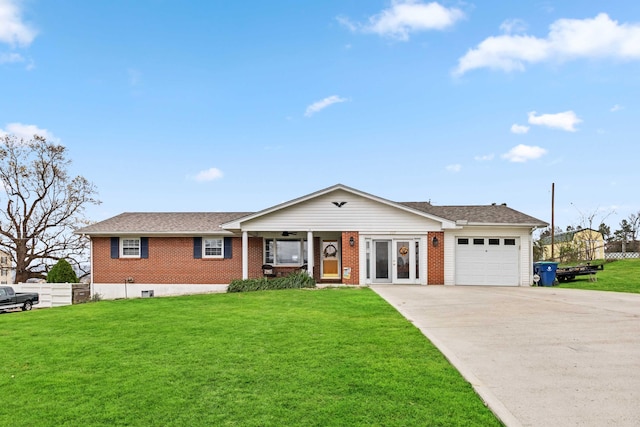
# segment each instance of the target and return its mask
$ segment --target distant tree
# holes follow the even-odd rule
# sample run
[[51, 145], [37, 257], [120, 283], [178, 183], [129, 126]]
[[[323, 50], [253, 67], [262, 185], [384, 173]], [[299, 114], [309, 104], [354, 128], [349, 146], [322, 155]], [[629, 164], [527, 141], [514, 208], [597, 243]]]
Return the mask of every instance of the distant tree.
[[45, 278], [50, 265], [64, 257], [77, 267], [86, 266], [88, 241], [73, 233], [74, 230], [88, 223], [83, 216], [86, 204], [98, 204], [95, 186], [82, 176], [70, 177], [68, 171], [71, 162], [67, 157], [67, 148], [61, 145], [49, 142], [43, 137], [35, 135], [31, 140], [26, 141], [11, 135], [0, 136], [0, 183], [4, 191], [0, 193], [0, 205], [4, 204], [4, 209], [0, 209], [0, 249], [10, 254], [16, 270], [15, 282], [25, 282], [31, 278]]
[[[540, 234], [540, 239], [551, 236], [551, 227], [549, 226], [550, 227], [546, 227]], [[554, 235], [556, 235], [562, 233], [563, 231], [560, 227], [556, 226]]]
[[610, 241], [612, 237], [610, 227], [604, 223], [600, 223], [598, 230], [603, 236], [605, 240], [606, 241]]
[[[543, 239], [551, 237], [552, 233], [551, 226], [548, 226], [540, 231], [537, 239], [534, 238], [533, 245], [533, 256], [535, 261], [540, 261], [545, 259], [545, 257], [549, 257], [552, 255], [549, 253], [545, 254], [545, 245], [542, 244]], [[559, 234], [564, 232], [560, 227], [556, 226], [554, 236]]]
[[534, 261], [540, 261], [544, 259], [544, 246], [542, 245], [542, 241], [543, 240], [539, 239], [533, 242], [533, 257]]
[[580, 245], [567, 244], [559, 245], [559, 254], [556, 255], [558, 260], [563, 263], [573, 262], [577, 261], [581, 258], [581, 254]]
[[60, 259], [50, 270], [47, 275], [47, 283], [78, 283], [78, 279], [76, 274], [71, 265], [64, 259]]
[[640, 213], [638, 214], [632, 214], [626, 219], [621, 220], [619, 224], [619, 229], [613, 233], [613, 240], [620, 243], [622, 252], [626, 252], [627, 248], [627, 244], [631, 243], [634, 247], [638, 236], [638, 230], [640, 223]]
[[632, 251], [638, 251], [638, 240], [640, 232], [640, 212], [634, 214], [630, 214], [628, 218], [631, 225], [631, 233], [632, 247], [633, 245]]

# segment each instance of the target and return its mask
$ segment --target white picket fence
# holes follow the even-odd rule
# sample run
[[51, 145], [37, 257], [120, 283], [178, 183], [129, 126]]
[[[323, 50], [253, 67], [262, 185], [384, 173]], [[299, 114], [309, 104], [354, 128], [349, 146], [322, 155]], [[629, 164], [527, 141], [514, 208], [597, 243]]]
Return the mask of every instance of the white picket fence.
[[39, 294], [39, 304], [33, 307], [38, 308], [47, 308], [63, 306], [72, 304], [72, 298], [73, 294], [72, 289], [72, 284], [68, 283], [21, 283], [11, 285], [17, 293], [20, 292], [33, 292]]
[[640, 253], [638, 252], [608, 252], [606, 253], [605, 254], [605, 259], [609, 260], [626, 259], [631, 259], [640, 258]]

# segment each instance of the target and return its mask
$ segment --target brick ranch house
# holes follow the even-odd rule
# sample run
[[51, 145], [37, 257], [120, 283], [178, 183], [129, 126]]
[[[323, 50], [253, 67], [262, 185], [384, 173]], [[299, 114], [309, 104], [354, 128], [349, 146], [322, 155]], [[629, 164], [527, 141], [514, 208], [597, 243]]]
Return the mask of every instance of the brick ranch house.
[[92, 290], [107, 298], [141, 296], [144, 292], [164, 295], [220, 291], [233, 279], [286, 275], [295, 270], [305, 270], [320, 283], [358, 285], [392, 284], [528, 286], [532, 283], [532, 231], [548, 224], [504, 205], [464, 206], [434, 206], [427, 202], [394, 202], [337, 183], [333, 186], [258, 212], [146, 213], [124, 213], [75, 231], [91, 238], [91, 264]]

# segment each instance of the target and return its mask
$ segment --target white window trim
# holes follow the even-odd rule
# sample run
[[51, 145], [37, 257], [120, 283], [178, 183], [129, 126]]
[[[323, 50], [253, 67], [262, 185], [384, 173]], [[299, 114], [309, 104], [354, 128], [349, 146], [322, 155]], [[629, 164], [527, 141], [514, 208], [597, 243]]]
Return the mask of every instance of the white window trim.
[[[122, 237], [118, 240], [120, 240], [120, 257], [123, 258], [141, 258], [142, 247], [141, 242], [141, 238], [139, 237]], [[124, 252], [124, 241], [126, 240], [137, 240], [138, 242], [138, 254], [136, 255], [125, 255]]]
[[[202, 258], [211, 259], [220, 259], [224, 258], [224, 237], [221, 237], [209, 236], [207, 237], [203, 237], [202, 240]], [[221, 251], [220, 255], [207, 255], [206, 252], [206, 244], [207, 240], [219, 240], [221, 245], [221, 247], [220, 245]]]

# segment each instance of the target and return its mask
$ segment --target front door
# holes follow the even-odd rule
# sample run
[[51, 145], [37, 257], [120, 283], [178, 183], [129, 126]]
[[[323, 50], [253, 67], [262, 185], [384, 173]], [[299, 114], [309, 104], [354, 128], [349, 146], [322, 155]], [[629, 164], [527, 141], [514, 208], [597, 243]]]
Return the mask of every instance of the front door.
[[412, 256], [411, 255], [410, 246], [411, 241], [394, 241], [395, 261], [395, 268], [396, 278], [398, 282], [406, 281], [410, 279], [410, 269]]
[[391, 262], [391, 240], [373, 240], [373, 257], [374, 261], [373, 266], [373, 283], [391, 283], [392, 279]]
[[340, 248], [338, 240], [322, 240], [322, 269], [321, 274], [323, 279], [335, 279], [340, 278], [340, 253], [339, 248]]
[[372, 258], [374, 261], [371, 267], [371, 275], [373, 283], [418, 283], [420, 276], [420, 245], [417, 239], [396, 239], [392, 240], [372, 240], [373, 251]]

